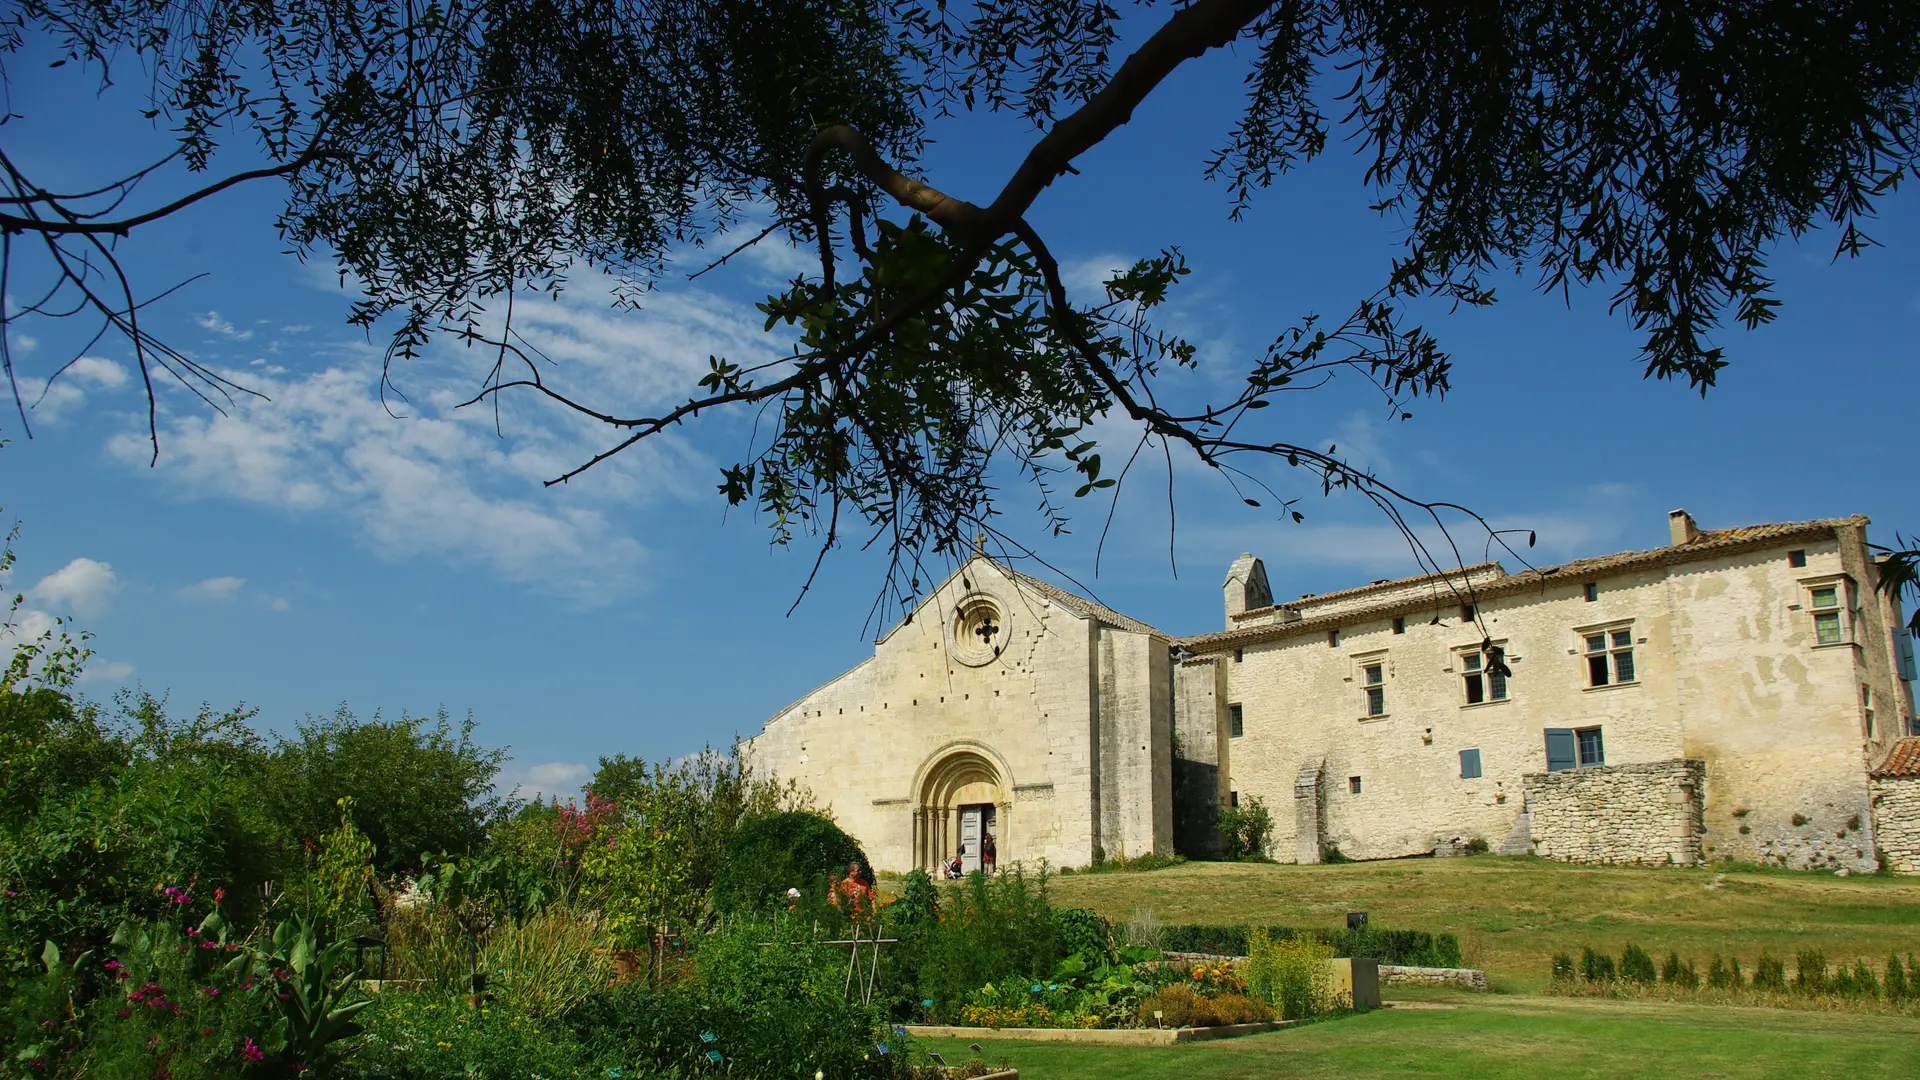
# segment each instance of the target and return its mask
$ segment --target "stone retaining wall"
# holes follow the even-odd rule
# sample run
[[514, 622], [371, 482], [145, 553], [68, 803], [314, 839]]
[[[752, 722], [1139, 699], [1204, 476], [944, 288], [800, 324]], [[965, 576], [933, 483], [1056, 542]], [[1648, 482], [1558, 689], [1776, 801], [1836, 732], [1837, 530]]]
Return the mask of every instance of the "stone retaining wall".
[[1704, 761], [1688, 758], [1646, 763], [1591, 767], [1522, 776], [1535, 856], [1582, 863], [1624, 863], [1648, 865], [1697, 865], [1702, 859]]
[[1893, 873], [1920, 874], [1920, 776], [1876, 776], [1869, 781], [1869, 788], [1874, 820], [1876, 846]]
[[1378, 968], [1380, 982], [1385, 985], [1436, 986], [1454, 986], [1477, 991], [1487, 991], [1488, 985], [1484, 971], [1474, 969], [1462, 969], [1382, 965]]

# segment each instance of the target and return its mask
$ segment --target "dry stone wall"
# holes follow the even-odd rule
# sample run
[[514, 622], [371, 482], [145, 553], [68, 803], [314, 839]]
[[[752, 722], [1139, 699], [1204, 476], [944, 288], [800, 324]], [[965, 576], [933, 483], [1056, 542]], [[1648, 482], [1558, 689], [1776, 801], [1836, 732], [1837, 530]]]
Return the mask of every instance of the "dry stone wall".
[[1574, 862], [1697, 865], [1702, 859], [1704, 761], [1685, 758], [1656, 762], [1585, 768], [1523, 776], [1534, 854], [1541, 857]]
[[1870, 781], [1870, 793], [1875, 825], [1875, 838], [1882, 857], [1896, 873], [1920, 874], [1920, 776], [1897, 776], [1893, 777], [1876, 777]]

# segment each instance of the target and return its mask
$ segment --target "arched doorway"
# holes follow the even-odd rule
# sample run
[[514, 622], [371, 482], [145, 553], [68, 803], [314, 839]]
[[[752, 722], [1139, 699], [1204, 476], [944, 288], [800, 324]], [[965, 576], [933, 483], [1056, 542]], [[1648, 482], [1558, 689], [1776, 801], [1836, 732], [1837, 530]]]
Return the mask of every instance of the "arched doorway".
[[915, 787], [913, 852], [916, 867], [935, 872], [958, 854], [964, 870], [979, 868], [986, 839], [992, 839], [996, 866], [1006, 866], [1012, 859], [1011, 802], [1012, 781], [1000, 757], [984, 744], [967, 741], [946, 745], [923, 763]]

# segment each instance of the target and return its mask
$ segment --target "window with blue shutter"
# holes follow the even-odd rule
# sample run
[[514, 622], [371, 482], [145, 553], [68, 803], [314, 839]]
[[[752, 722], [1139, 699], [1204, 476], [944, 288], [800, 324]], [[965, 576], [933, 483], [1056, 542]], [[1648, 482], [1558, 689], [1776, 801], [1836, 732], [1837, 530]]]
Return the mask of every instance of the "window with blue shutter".
[[1915, 657], [1915, 647], [1914, 640], [1910, 633], [1903, 629], [1896, 631], [1896, 648], [1898, 660], [1899, 677], [1906, 682], [1916, 682]]
[[1459, 752], [1460, 762], [1460, 775], [1462, 779], [1482, 778], [1481, 753], [1479, 749], [1466, 749]]
[[1573, 729], [1546, 729], [1545, 736], [1548, 766], [1548, 772], [1566, 771], [1577, 767], [1575, 735]]

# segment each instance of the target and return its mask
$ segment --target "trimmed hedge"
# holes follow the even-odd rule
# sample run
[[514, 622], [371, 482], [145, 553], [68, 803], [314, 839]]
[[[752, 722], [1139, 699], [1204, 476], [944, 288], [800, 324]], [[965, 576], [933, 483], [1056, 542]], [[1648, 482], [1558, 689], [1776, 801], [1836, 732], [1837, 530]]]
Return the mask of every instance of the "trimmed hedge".
[[[1331, 946], [1338, 956], [1373, 958], [1385, 964], [1432, 967], [1461, 967], [1462, 961], [1458, 939], [1454, 934], [1366, 928], [1355, 930], [1273, 926], [1265, 929], [1276, 940], [1294, 937], [1309, 938]], [[1183, 924], [1164, 927], [1161, 947], [1164, 951], [1239, 956], [1248, 955], [1249, 926]]]

